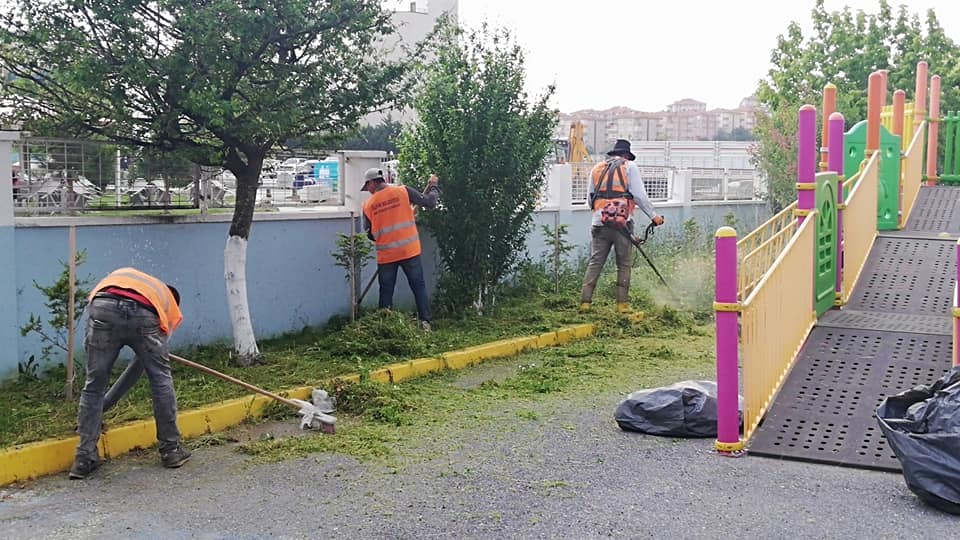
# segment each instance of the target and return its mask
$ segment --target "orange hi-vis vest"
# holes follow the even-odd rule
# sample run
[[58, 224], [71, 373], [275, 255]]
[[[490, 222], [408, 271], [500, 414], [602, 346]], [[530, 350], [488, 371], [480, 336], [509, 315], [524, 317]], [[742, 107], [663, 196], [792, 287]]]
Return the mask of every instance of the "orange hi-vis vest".
[[629, 212], [631, 216], [635, 208], [633, 196], [629, 191], [627, 184], [626, 160], [618, 157], [600, 162], [595, 165], [591, 173], [594, 190], [593, 195], [594, 199], [593, 210], [602, 210], [611, 200], [626, 199]]
[[395, 185], [386, 187], [374, 193], [363, 205], [363, 211], [371, 227], [370, 231], [375, 241], [378, 264], [386, 264], [410, 258], [421, 254], [421, 246], [415, 221], [414, 211], [411, 205], [409, 195], [405, 187]]
[[165, 283], [147, 274], [133, 268], [128, 267], [115, 270], [100, 281], [93, 289], [89, 297], [90, 301], [100, 291], [109, 287], [118, 287], [135, 291], [148, 300], [157, 311], [161, 330], [168, 335], [172, 334], [182, 321], [182, 314], [171, 291]]

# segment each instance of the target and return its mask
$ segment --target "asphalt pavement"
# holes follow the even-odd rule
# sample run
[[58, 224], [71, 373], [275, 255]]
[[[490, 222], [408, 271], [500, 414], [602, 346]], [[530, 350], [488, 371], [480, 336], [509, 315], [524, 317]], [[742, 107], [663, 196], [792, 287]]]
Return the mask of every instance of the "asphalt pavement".
[[111, 461], [87, 481], [69, 481], [64, 474], [16, 487], [0, 488], [0, 537], [13, 539], [90, 538], [380, 538], [395, 539], [460, 538], [726, 538], [956, 538], [960, 519], [925, 506], [906, 488], [902, 475], [757, 457], [727, 458], [714, 454], [712, 439], [680, 440], [622, 432], [613, 421], [613, 412], [622, 395], [611, 394], [590, 399], [557, 397], [540, 406], [536, 419], [516, 413], [532, 404], [504, 403], [491, 420], [404, 446], [390, 462], [362, 462], [344, 455], [322, 454], [275, 463], [255, 464], [232, 445], [196, 448], [193, 459], [179, 470], [162, 470], [155, 451], [143, 451]]

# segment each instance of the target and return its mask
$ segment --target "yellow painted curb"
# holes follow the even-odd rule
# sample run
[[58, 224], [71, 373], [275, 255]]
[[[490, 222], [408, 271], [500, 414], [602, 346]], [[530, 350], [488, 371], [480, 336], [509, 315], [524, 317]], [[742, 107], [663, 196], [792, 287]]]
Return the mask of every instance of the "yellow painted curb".
[[[582, 324], [535, 336], [507, 339], [442, 354], [435, 358], [424, 358], [393, 364], [370, 372], [371, 380], [387, 383], [396, 383], [446, 369], [461, 369], [490, 359], [514, 355], [529, 350], [561, 344], [592, 335], [596, 328], [591, 324]], [[71, 467], [79, 436], [42, 441], [0, 449], [0, 486], [65, 471]], [[271, 399], [259, 394], [233, 399], [179, 413], [177, 421], [183, 438], [188, 439], [220, 431], [238, 424], [248, 418], [258, 417]], [[106, 430], [102, 435], [99, 443], [100, 455], [107, 459], [114, 458], [138, 448], [148, 448], [156, 445], [156, 431], [153, 419], [132, 422]], [[286, 390], [281, 393], [287, 397], [308, 400], [314, 386]], [[345, 382], [359, 382], [361, 378], [358, 373], [333, 378]]]

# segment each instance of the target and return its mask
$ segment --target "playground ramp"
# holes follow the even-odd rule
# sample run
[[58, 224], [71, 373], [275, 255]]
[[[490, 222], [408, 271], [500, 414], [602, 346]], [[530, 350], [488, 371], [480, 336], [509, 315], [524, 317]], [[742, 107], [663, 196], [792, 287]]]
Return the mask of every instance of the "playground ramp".
[[878, 233], [861, 272], [843, 308], [830, 310], [820, 317], [802, 347], [794, 365], [750, 441], [748, 452], [752, 455], [899, 472], [901, 468], [878, 427], [874, 412], [884, 398], [917, 385], [931, 383], [952, 367], [952, 312], [958, 241], [960, 234], [960, 187], [934, 186], [922, 188], [902, 230]]

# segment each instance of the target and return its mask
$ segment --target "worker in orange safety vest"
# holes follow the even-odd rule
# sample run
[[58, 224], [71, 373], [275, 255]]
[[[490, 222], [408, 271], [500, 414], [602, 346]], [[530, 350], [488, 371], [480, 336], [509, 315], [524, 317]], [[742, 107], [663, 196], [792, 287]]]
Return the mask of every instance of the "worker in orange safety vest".
[[176, 288], [146, 273], [128, 267], [115, 270], [100, 281], [91, 292], [87, 309], [88, 317], [84, 345], [87, 354], [86, 379], [81, 395], [78, 414], [78, 429], [80, 440], [69, 476], [72, 480], [85, 478], [101, 465], [97, 445], [101, 433], [105, 393], [112, 368], [122, 348], [128, 345], [137, 356], [127, 370], [135, 374], [127, 379], [135, 382], [142, 371], [146, 372], [150, 384], [161, 462], [166, 468], [178, 468], [190, 458], [190, 452], [181, 445], [181, 436], [176, 422], [177, 407], [169, 359], [168, 338], [181, 322], [180, 295]]
[[391, 309], [398, 269], [402, 269], [414, 296], [421, 328], [426, 331], [431, 330], [431, 315], [421, 259], [421, 246], [412, 203], [431, 210], [436, 207], [440, 194], [437, 175], [431, 175], [424, 193], [408, 186], [391, 185], [386, 182], [382, 168], [371, 168], [365, 172], [362, 190], [371, 193], [371, 197], [363, 204], [364, 227], [370, 239], [375, 243], [378, 267], [379, 305], [381, 309]]

